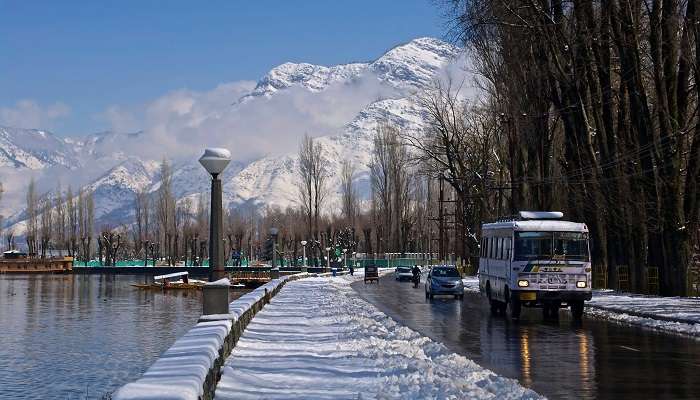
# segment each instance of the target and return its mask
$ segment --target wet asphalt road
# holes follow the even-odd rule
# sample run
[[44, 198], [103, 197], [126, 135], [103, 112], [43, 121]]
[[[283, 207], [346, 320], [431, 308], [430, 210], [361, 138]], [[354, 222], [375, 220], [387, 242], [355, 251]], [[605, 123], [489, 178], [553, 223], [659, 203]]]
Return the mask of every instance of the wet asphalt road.
[[521, 320], [516, 322], [500, 316], [491, 316], [485, 299], [476, 294], [467, 293], [463, 302], [449, 297], [437, 297], [432, 300], [425, 299], [423, 283], [415, 290], [411, 282], [396, 282], [392, 274], [380, 279], [380, 284], [365, 284], [358, 282], [352, 285], [364, 299], [370, 302], [399, 322], [445, 345], [449, 348], [502, 375], [518, 379], [523, 384], [550, 398], [601, 399], [700, 399], [700, 340], [668, 335], [589, 318], [578, 324], [572, 321], [568, 312], [562, 310], [558, 321], [544, 321], [540, 309], [524, 309]]

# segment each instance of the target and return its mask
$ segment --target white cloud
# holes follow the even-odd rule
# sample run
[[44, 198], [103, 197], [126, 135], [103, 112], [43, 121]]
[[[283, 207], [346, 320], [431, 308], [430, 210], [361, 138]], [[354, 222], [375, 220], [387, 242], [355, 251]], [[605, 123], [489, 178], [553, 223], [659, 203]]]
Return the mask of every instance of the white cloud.
[[45, 106], [40, 105], [36, 101], [24, 99], [17, 102], [14, 106], [8, 107], [0, 107], [0, 125], [34, 129], [48, 129], [52, 127], [54, 121], [70, 114], [70, 108], [63, 103], [59, 102]]
[[141, 122], [135, 113], [120, 106], [110, 106], [102, 113], [96, 116], [99, 119], [106, 120], [113, 132], [133, 132], [141, 129]]
[[[181, 90], [171, 92], [151, 102], [145, 109], [142, 128], [145, 133], [136, 146], [126, 151], [153, 159], [165, 156], [175, 159], [198, 156], [204, 147], [216, 146], [229, 148], [236, 160], [247, 161], [271, 154], [283, 154], [296, 151], [300, 137], [307, 133], [313, 136], [318, 136], [336, 133], [366, 106], [380, 98], [399, 96], [396, 89], [380, 83], [374, 75], [369, 74], [350, 83], [341, 83], [333, 85], [320, 92], [311, 92], [304, 88], [294, 87], [279, 91], [270, 97], [249, 97], [245, 102], [237, 103], [238, 98], [250, 93], [256, 83], [245, 81], [222, 84], [210, 91], [204, 92]], [[123, 115], [112, 112], [119, 120], [123, 119]]]

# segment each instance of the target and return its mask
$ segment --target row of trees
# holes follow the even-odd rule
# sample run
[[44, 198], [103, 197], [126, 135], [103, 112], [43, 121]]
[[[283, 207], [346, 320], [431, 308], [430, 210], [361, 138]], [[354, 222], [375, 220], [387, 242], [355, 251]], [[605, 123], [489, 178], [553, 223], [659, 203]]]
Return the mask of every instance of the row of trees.
[[[438, 209], [438, 178], [432, 173], [430, 165], [415, 154], [417, 149], [412, 147], [406, 137], [398, 128], [388, 123], [383, 123], [378, 126], [373, 138], [373, 147], [369, 165], [369, 198], [363, 198], [359, 192], [357, 171], [359, 166], [348, 159], [341, 161], [339, 171], [331, 171], [326, 167], [333, 164], [325, 159], [321, 144], [313, 138], [305, 137], [300, 145], [298, 174], [299, 180], [299, 211], [306, 222], [303, 231], [295, 233], [296, 239], [306, 238], [312, 245], [307, 251], [312, 258], [323, 258], [325, 247], [340, 247], [370, 255], [389, 253], [436, 253], [437, 215], [429, 211]], [[324, 202], [330, 189], [327, 180], [333, 172], [339, 175], [340, 214], [329, 213], [329, 205]], [[452, 244], [453, 254], [464, 256], [457, 251], [457, 237], [444, 235], [444, 240]], [[292, 211], [286, 211], [287, 219], [294, 217]], [[451, 196], [453, 192], [447, 188], [446, 193]], [[449, 205], [449, 209], [454, 211], [454, 205]]]
[[[92, 247], [94, 219], [94, 205], [93, 194], [88, 191], [81, 191], [75, 196], [70, 185], [64, 193], [59, 185], [54, 194], [41, 196], [37, 195], [35, 181], [31, 180], [27, 189], [26, 202], [26, 241], [29, 255], [44, 258], [50, 255], [67, 255], [83, 261], [90, 260], [92, 253]], [[14, 231], [9, 228], [5, 234], [7, 248], [14, 248]]]
[[[662, 294], [685, 294], [688, 268], [700, 223], [700, 125], [698, 119], [700, 64], [700, 12], [698, 1], [638, 0], [589, 1], [531, 0], [448, 0], [449, 12], [454, 18], [453, 33], [468, 47], [487, 96], [479, 113], [493, 142], [483, 144], [493, 149], [493, 157], [484, 157], [480, 180], [482, 189], [504, 188], [497, 202], [464, 201], [475, 215], [484, 215], [493, 204], [514, 211], [521, 209], [562, 209], [570, 219], [584, 221], [590, 226], [594, 261], [614, 282], [618, 265], [629, 265], [634, 290], [643, 291], [646, 267], [658, 267]], [[445, 100], [432, 105], [433, 114], [451, 115], [451, 96], [446, 89]], [[449, 182], [458, 193], [473, 180], [467, 170]], [[446, 120], [444, 130], [461, 128]], [[480, 199], [493, 198], [493, 190], [481, 194]], [[457, 142], [446, 140], [447, 147]]]

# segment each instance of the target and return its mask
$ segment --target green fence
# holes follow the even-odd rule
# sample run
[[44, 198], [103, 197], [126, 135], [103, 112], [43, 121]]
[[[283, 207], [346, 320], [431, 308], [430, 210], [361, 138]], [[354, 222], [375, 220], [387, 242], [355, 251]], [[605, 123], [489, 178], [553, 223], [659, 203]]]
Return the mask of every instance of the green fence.
[[[429, 263], [428, 260], [411, 258], [394, 258], [390, 259], [383, 258], [379, 259], [356, 259], [356, 266], [362, 268], [368, 265], [375, 265], [381, 267], [389, 267], [393, 268], [399, 266], [425, 265]], [[144, 266], [144, 260], [122, 260], [116, 262], [116, 267], [129, 266]], [[275, 265], [282, 267], [293, 265], [293, 262], [287, 259], [278, 259]], [[90, 267], [98, 267], [105, 266], [95, 259], [86, 264]], [[248, 260], [242, 257], [240, 266], [249, 266]], [[353, 264], [353, 259], [348, 257], [345, 266], [348, 267]], [[325, 266], [327, 261], [318, 259], [319, 266]], [[76, 261], [74, 266], [86, 266], [84, 262]], [[313, 259], [307, 259], [307, 264], [311, 266], [315, 265]], [[201, 266], [209, 266], [208, 260], [204, 260]], [[153, 260], [148, 260], [148, 266], [153, 266]], [[189, 262], [184, 266], [194, 266], [193, 262]], [[234, 265], [229, 262], [227, 266]], [[159, 261], [158, 265], [163, 265]]]
[[[380, 259], [360, 259], [356, 260], [356, 264], [360, 267], [364, 267], [368, 265], [375, 265], [379, 267], [388, 267], [393, 268], [399, 266], [405, 266], [424, 265], [428, 264], [428, 261], [424, 259], [406, 258], [397, 258], [389, 259], [384, 258]], [[347, 266], [352, 265], [352, 259], [347, 259]]]
[[[122, 260], [116, 262], [116, 267], [137, 266], [144, 266], [144, 260]], [[87, 262], [87, 264], [81, 261], [75, 261], [74, 265], [78, 267], [82, 266], [97, 267], [106, 266], [95, 260]], [[248, 266], [248, 262], [245, 258], [241, 260], [241, 266]], [[208, 266], [209, 264], [208, 259], [205, 259], [201, 266]], [[147, 266], [153, 266], [153, 260], [148, 260]], [[195, 266], [190, 260], [184, 266]], [[161, 261], [157, 261], [157, 265], [163, 265]], [[232, 264], [228, 262], [227, 266], [231, 266]]]

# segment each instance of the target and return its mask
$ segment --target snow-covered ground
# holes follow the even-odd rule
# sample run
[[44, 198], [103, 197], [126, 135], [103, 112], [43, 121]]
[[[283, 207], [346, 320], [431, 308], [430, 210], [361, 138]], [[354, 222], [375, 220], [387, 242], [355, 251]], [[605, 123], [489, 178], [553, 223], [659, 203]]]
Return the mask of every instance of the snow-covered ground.
[[519, 399], [541, 398], [538, 394], [523, 387], [515, 380], [499, 376], [464, 357], [451, 352], [443, 345], [399, 324], [357, 295], [348, 283], [363, 277], [360, 270], [354, 277], [312, 278], [288, 283], [281, 291], [250, 323], [225, 365], [215, 395], [215, 399], [301, 398], [305, 399], [334, 398], [366, 399], [371, 398], [444, 398]]
[[478, 277], [474, 276], [465, 276], [462, 280], [464, 287], [465, 292], [474, 292], [478, 293], [479, 291], [479, 281]]
[[608, 290], [594, 291], [593, 299], [587, 303], [586, 314], [592, 316], [632, 325], [637, 325], [656, 330], [693, 336], [700, 338], [700, 298], [665, 297], [638, 295], [626, 293], [619, 293]]
[[[700, 298], [689, 298], [650, 296], [621, 293], [610, 290], [593, 290], [593, 300], [586, 302], [586, 315], [593, 317], [601, 318], [624, 324], [640, 326], [655, 330], [692, 336], [700, 338]], [[474, 276], [465, 276], [463, 280], [466, 292], [479, 292], [478, 277]]]

